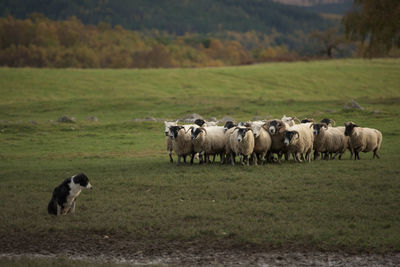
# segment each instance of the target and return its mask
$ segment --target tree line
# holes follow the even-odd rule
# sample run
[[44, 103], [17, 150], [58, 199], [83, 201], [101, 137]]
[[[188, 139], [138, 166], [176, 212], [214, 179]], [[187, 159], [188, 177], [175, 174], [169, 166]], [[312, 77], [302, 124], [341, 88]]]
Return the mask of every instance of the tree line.
[[29, 18], [22, 20], [9, 16], [5, 18], [0, 18], [0, 65], [4, 66], [17, 67], [29, 66], [34, 67], [48, 67], [63, 68], [67, 67], [86, 68], [152, 68], [221, 66], [249, 64], [271, 60], [294, 60], [299, 54], [289, 50], [285, 45], [271, 45], [273, 37], [254, 32], [241, 33], [229, 32], [221, 33], [221, 38], [188, 33], [182, 36], [178, 36], [156, 30], [148, 31], [130, 31], [118, 25], [113, 27], [107, 23], [102, 22], [95, 26], [91, 25], [85, 25], [75, 16], [63, 21], [55, 21], [47, 18], [40, 14], [33, 14]]

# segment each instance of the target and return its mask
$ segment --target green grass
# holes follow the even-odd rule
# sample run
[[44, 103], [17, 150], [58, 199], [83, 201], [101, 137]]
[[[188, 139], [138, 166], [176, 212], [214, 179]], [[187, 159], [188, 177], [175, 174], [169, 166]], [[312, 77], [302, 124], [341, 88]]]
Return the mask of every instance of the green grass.
[[[108, 235], [115, 242], [139, 243], [144, 247], [162, 247], [171, 242], [186, 244], [215, 244], [221, 247], [238, 247], [281, 248], [378, 252], [400, 251], [400, 172], [396, 165], [400, 158], [399, 154], [400, 60], [335, 60], [331, 61], [266, 64], [242, 67], [193, 69], [131, 70], [101, 70], [0, 69], [0, 245], [6, 253], [12, 250], [13, 246], [3, 246], [7, 240], [22, 241], [29, 237], [40, 242], [52, 234], [61, 239], [67, 235], [77, 239], [83, 235], [90, 241]], [[373, 154], [361, 154], [362, 161], [349, 161], [347, 153], [342, 161], [318, 161], [307, 164], [287, 163], [254, 167], [228, 166], [177, 166], [169, 164], [164, 146], [163, 124], [159, 122], [133, 122], [132, 119], [153, 116], [159, 118], [180, 118], [194, 111], [206, 117], [230, 115], [239, 120], [253, 119], [254, 115], [279, 117], [284, 114], [319, 119], [326, 117], [334, 118], [338, 124], [351, 120], [363, 126], [377, 128], [383, 132], [382, 160], [371, 160]], [[82, 170], [91, 180], [94, 190], [81, 193], [75, 215], [56, 218], [48, 216], [46, 208], [53, 188], [65, 178]], [[353, 111], [342, 110], [344, 103], [351, 99], [358, 101], [365, 109]], [[73, 116], [79, 121], [73, 124], [64, 124], [53, 122], [64, 113]], [[90, 115], [98, 116], [99, 122], [84, 121]]]

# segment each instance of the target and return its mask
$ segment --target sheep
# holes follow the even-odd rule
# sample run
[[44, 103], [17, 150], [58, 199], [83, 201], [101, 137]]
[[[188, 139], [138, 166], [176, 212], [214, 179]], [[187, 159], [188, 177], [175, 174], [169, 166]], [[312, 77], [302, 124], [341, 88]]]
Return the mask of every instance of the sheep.
[[172, 152], [172, 140], [169, 136], [169, 128], [172, 126], [177, 126], [178, 120], [174, 121], [164, 121], [165, 127], [166, 145], [167, 150], [170, 158], [170, 162], [173, 163]]
[[178, 158], [177, 166], [178, 165], [180, 165], [181, 157], [183, 157], [185, 164], [186, 162], [186, 157], [187, 155], [191, 155], [191, 159], [190, 164], [193, 164], [193, 160], [195, 155], [193, 148], [193, 145], [190, 139], [190, 134], [187, 133], [184, 126], [171, 126], [170, 129], [170, 137], [172, 140], [172, 145], [173, 151], [177, 154]]
[[225, 147], [225, 134], [224, 127], [216, 126], [209, 127], [200, 127], [196, 128], [192, 127], [188, 130], [191, 130], [191, 140], [194, 147], [194, 151], [200, 154], [200, 163], [202, 163], [202, 157], [203, 155], [206, 163], [210, 160], [208, 159], [209, 155], [214, 155], [213, 162], [214, 162], [216, 153], [220, 155], [221, 163], [223, 162]]
[[254, 136], [252, 131], [251, 128], [247, 127], [240, 127], [236, 126], [238, 127], [233, 128], [233, 130], [230, 134], [229, 139], [230, 146], [232, 150], [231, 153], [231, 164], [234, 165], [234, 154], [240, 156], [240, 162], [243, 166], [245, 164], [244, 161], [246, 161], [248, 166], [249, 164], [249, 156], [251, 156], [253, 152], [254, 148]]
[[336, 123], [333, 119], [325, 118], [321, 120], [320, 123], [324, 123], [328, 126], [335, 126], [336, 124]]
[[225, 152], [225, 156], [224, 163], [227, 163], [232, 160], [235, 161], [235, 155], [232, 154], [232, 150], [229, 139], [231, 134], [235, 129], [235, 128], [237, 125], [232, 121], [227, 121], [224, 126], [224, 136]]
[[[295, 161], [301, 162], [303, 161], [299, 158], [299, 154], [304, 161], [304, 155], [306, 160], [311, 161], [310, 153], [312, 152], [313, 148], [313, 143], [314, 139], [313, 137], [313, 133], [310, 128], [307, 124], [297, 124], [284, 131], [283, 136], [284, 134], [284, 143], [287, 147], [288, 152], [293, 153]], [[297, 135], [297, 138], [293, 137]]]
[[368, 152], [373, 151], [373, 160], [376, 156], [379, 160], [380, 158], [378, 152], [381, 146], [382, 140], [382, 134], [379, 130], [371, 128], [362, 128], [357, 125], [353, 122], [344, 123], [345, 127], [345, 136], [349, 136], [349, 144], [351, 153], [354, 153], [354, 160], [360, 160], [359, 152]]
[[314, 161], [319, 155], [319, 153], [325, 153], [325, 159], [328, 160], [328, 152], [331, 156], [333, 152], [335, 155], [330, 159], [334, 159], [339, 153], [339, 160], [348, 147], [348, 142], [349, 138], [344, 135], [345, 127], [330, 127], [325, 123], [320, 123], [318, 124], [312, 124], [311, 127], [313, 128], [314, 140]]
[[310, 118], [303, 118], [305, 119], [301, 120], [301, 123], [314, 123], [315, 122], [314, 119]]
[[195, 124], [201, 127], [213, 126], [217, 126], [219, 121], [213, 122], [206, 122], [205, 120], [201, 119], [197, 119], [194, 121], [194, 125]]
[[[273, 120], [267, 121], [263, 126], [263, 128], [269, 132], [271, 139], [271, 145], [270, 152], [272, 153], [276, 153], [278, 156], [278, 163], [281, 163], [281, 158], [284, 153], [286, 161], [287, 160], [289, 156], [287, 152], [287, 148], [284, 144], [284, 139], [283, 132], [290, 127], [289, 125], [280, 120], [275, 119]], [[274, 160], [271, 158], [267, 159], [270, 160]]]
[[299, 119], [296, 117], [286, 117], [286, 115], [282, 115], [284, 116], [280, 119], [284, 122], [290, 126], [294, 126], [296, 123], [295, 124], [296, 119], [299, 123], [301, 123]]
[[269, 151], [271, 147], [271, 143], [272, 143], [270, 134], [262, 127], [265, 123], [266, 122], [261, 122], [264, 124], [260, 124], [256, 122], [251, 124], [251, 128], [253, 132], [254, 136], [254, 143], [255, 141], [253, 153], [254, 164], [257, 165], [257, 160], [259, 164], [263, 164], [265, 160], [265, 157]]

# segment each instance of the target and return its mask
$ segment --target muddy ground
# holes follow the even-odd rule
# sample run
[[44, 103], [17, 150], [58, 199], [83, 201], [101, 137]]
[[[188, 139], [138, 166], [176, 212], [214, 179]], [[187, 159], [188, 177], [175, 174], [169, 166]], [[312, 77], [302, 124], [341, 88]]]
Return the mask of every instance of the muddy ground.
[[390, 253], [380, 254], [360, 252], [347, 253], [338, 251], [334, 252], [324, 252], [309, 248], [303, 249], [247, 247], [233, 246], [227, 244], [209, 243], [174, 242], [170, 243], [161, 242], [137, 242], [119, 237], [99, 235], [84, 235], [79, 236], [63, 234], [19, 234], [12, 233], [0, 236], [0, 257], [17, 257], [21, 256], [30, 257], [61, 257], [102, 263], [109, 262], [135, 264], [140, 265], [155, 264], [184, 265], [188, 266], [199, 265], [245, 265], [268, 266], [400, 266], [400, 253]]

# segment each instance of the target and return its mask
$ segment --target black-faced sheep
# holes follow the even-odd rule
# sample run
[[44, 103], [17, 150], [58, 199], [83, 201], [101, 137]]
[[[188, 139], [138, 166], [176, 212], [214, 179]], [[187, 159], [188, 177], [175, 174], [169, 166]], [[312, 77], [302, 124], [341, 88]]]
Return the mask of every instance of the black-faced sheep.
[[209, 161], [209, 154], [214, 156], [213, 162], [215, 159], [215, 155], [220, 155], [221, 163], [223, 162], [225, 149], [225, 134], [224, 127], [216, 126], [212, 126], [210, 127], [201, 127], [197, 128], [191, 127], [191, 138], [194, 148], [195, 152], [199, 153], [200, 157], [200, 163], [202, 163], [203, 155], [206, 163]]
[[[287, 147], [288, 152], [292, 154], [297, 162], [301, 162], [304, 158], [310, 162], [311, 158], [310, 153], [312, 152], [314, 139], [312, 130], [310, 128], [307, 124], [298, 124], [291, 127], [283, 133], [284, 135], [284, 143]], [[299, 155], [301, 158], [300, 160]]]
[[339, 160], [348, 147], [349, 138], [344, 135], [345, 127], [328, 127], [328, 125], [324, 123], [314, 124], [310, 126], [313, 128], [314, 140], [314, 151], [315, 149], [314, 157], [314, 161], [318, 157], [319, 153], [325, 153], [325, 159], [328, 159], [328, 154], [332, 154], [335, 153], [333, 157], [330, 158], [334, 159], [339, 153]]
[[185, 164], [186, 162], [186, 157], [187, 155], [191, 155], [191, 159], [190, 163], [193, 164], [194, 155], [195, 155], [193, 148], [193, 143], [192, 145], [190, 133], [187, 133], [184, 126], [171, 126], [170, 129], [170, 136], [172, 140], [172, 144], [173, 150], [177, 155], [178, 156], [178, 160], [177, 164], [179, 165], [181, 161], [181, 157], [183, 157]]
[[[280, 120], [271, 120], [266, 122], [263, 126], [263, 128], [269, 132], [271, 139], [271, 146], [270, 151], [272, 157], [272, 153], [276, 153], [278, 156], [278, 164], [279, 162], [280, 164], [282, 155], [285, 155], [286, 160], [288, 160], [288, 157], [287, 148], [284, 144], [284, 138], [283, 134], [285, 130], [289, 128], [289, 125]], [[270, 158], [269, 161], [272, 161], [272, 158]]]
[[379, 159], [380, 157], [378, 153], [381, 146], [382, 140], [382, 133], [378, 130], [370, 128], [362, 128], [352, 122], [346, 122], [345, 125], [345, 135], [349, 137], [349, 144], [351, 152], [355, 154], [353, 159], [360, 159], [359, 152], [368, 152], [373, 151], [373, 158], [377, 157]]
[[165, 127], [166, 145], [167, 150], [170, 160], [171, 163], [173, 163], [172, 152], [173, 148], [172, 147], [172, 140], [169, 135], [170, 131], [170, 127], [173, 126], [177, 126], [178, 120], [174, 121], [164, 121]]
[[234, 165], [234, 155], [238, 155], [240, 158], [240, 162], [243, 166], [245, 160], [248, 166], [249, 164], [250, 158], [248, 158], [252, 155], [254, 148], [254, 136], [251, 128], [245, 127], [235, 127], [230, 134], [229, 140], [231, 151], [231, 164]]

